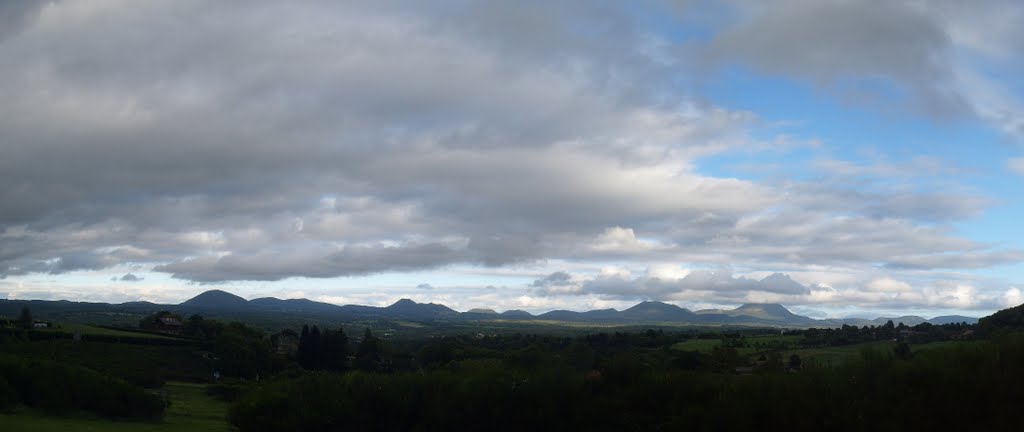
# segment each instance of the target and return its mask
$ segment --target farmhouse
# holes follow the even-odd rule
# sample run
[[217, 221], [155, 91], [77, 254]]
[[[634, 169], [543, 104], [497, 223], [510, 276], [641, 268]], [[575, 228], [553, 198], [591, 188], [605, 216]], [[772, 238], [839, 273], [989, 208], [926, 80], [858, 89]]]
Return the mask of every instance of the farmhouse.
[[174, 317], [164, 316], [166, 317], [159, 317], [153, 330], [166, 333], [175, 334], [180, 334], [182, 330], [183, 325], [181, 321]]

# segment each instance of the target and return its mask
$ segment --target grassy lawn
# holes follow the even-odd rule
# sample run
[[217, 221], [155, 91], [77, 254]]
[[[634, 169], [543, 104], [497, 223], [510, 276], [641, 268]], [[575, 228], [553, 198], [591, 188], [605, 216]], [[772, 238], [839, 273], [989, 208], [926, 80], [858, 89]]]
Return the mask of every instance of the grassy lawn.
[[211, 431], [224, 432], [233, 430], [225, 420], [227, 404], [207, 396], [203, 391], [204, 386], [199, 384], [179, 383], [168, 383], [165, 388], [172, 405], [165, 412], [164, 422], [137, 422], [115, 421], [93, 418], [67, 417], [51, 417], [29, 412], [21, 412], [10, 415], [0, 415], [0, 431], [63, 432], [94, 431], [99, 432], [114, 431], [165, 432], [204, 432]]

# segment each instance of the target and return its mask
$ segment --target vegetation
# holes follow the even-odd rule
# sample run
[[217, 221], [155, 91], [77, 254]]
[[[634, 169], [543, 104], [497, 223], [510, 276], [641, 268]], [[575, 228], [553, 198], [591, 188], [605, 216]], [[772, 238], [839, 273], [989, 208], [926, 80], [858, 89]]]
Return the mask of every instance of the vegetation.
[[1024, 328], [1024, 304], [999, 311], [990, 316], [980, 319], [977, 328], [979, 334], [984, 337], [996, 337], [1018, 331]]
[[87, 411], [100, 416], [114, 418], [159, 419], [165, 409], [163, 400], [123, 381], [102, 375], [89, 369], [44, 360], [24, 360], [6, 356], [0, 358], [0, 409], [20, 404], [49, 413], [64, 414], [79, 410]]
[[34, 326], [34, 320], [30, 310], [27, 306], [23, 306], [18, 319], [18, 324], [19, 328], [26, 329], [32, 329]]
[[297, 430], [638, 430], [731, 430], [774, 429], [801, 430], [928, 429], [1008, 427], [1017, 421], [1009, 414], [1024, 391], [1018, 384], [1024, 377], [1024, 338], [1016, 337], [992, 343], [951, 345], [901, 358], [892, 351], [863, 350], [858, 359], [830, 368], [803, 367], [798, 357], [791, 356], [787, 362], [766, 362], [749, 376], [716, 366], [715, 354], [697, 354], [697, 361], [689, 363], [681, 351], [647, 348], [642, 335], [615, 335], [557, 343], [552, 340], [533, 341], [526, 348], [489, 356], [487, 350], [419, 370], [389, 374], [354, 372], [346, 374], [310, 373], [263, 382], [231, 409], [230, 421], [242, 431]]
[[[272, 430], [677, 430], [789, 429], [794, 430], [930, 429], [1008, 427], [1012, 401], [1024, 395], [1014, 384], [1024, 378], [1024, 336], [1016, 336], [1015, 315], [1005, 314], [978, 324], [847, 326], [830, 329], [785, 330], [720, 328], [651, 329], [534, 334], [473, 333], [419, 338], [381, 338], [369, 326], [352, 336], [341, 328], [310, 325], [271, 334], [241, 323], [159, 312], [139, 320], [140, 329], [116, 329], [59, 324], [47, 329], [7, 328], [0, 331], [0, 345], [7, 356], [0, 358], [0, 409], [15, 413], [1, 416], [0, 421], [43, 431], [60, 425], [115, 430], [127, 424], [142, 430], [173, 430], [193, 421], [195, 430], [226, 430], [228, 422], [242, 432]], [[108, 416], [136, 421], [109, 423]]]
[[348, 337], [341, 328], [335, 331], [326, 328], [323, 332], [315, 325], [311, 329], [307, 326], [303, 326], [298, 342], [296, 357], [299, 365], [307, 370], [320, 370], [343, 371], [348, 369]]
[[13, 413], [5, 414], [0, 413], [0, 423], [5, 430], [16, 431], [51, 432], [193, 432], [227, 432], [233, 429], [225, 420], [228, 404], [205, 395], [202, 385], [186, 383], [170, 382], [163, 388], [169, 404], [162, 421], [131, 421], [100, 418], [86, 415], [52, 416], [45, 413], [31, 410], [19, 410]]

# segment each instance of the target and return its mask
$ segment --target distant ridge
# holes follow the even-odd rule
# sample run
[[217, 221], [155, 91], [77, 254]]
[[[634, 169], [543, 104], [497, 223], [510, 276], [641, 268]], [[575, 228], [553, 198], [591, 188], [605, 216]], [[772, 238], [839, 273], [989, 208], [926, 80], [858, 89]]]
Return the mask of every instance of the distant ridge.
[[0, 300], [0, 315], [16, 316], [22, 305], [29, 305], [34, 313], [38, 311], [45, 315], [48, 311], [73, 312], [111, 312], [149, 313], [159, 310], [173, 310], [183, 314], [200, 313], [206, 315], [242, 318], [260, 314], [318, 320], [354, 320], [395, 319], [426, 322], [433, 321], [482, 321], [491, 320], [514, 321], [546, 321], [625, 325], [657, 325], [661, 324], [686, 325], [734, 325], [800, 328], [819, 327], [838, 327], [843, 325], [866, 326], [883, 325], [889, 320], [911, 326], [925, 322], [940, 324], [964, 322], [975, 323], [979, 319], [955, 315], [935, 317], [930, 320], [916, 316], [869, 319], [856, 318], [842, 319], [815, 319], [795, 314], [780, 304], [768, 303], [747, 303], [734, 309], [713, 309], [694, 312], [676, 305], [657, 301], [645, 301], [624, 310], [604, 309], [585, 311], [555, 310], [536, 315], [520, 310], [510, 310], [499, 313], [491, 309], [476, 308], [465, 312], [458, 312], [442, 304], [419, 303], [410, 299], [402, 299], [386, 307], [355, 305], [337, 305], [305, 299], [281, 299], [270, 297], [247, 300], [234, 294], [220, 290], [209, 290], [177, 305], [164, 305], [145, 302], [130, 302], [119, 304], [31, 300]]
[[947, 316], [941, 316], [932, 318], [927, 322], [938, 325], [954, 323], [958, 323], [975, 324], [979, 322], [979, 319], [965, 316], [955, 315], [951, 315]]

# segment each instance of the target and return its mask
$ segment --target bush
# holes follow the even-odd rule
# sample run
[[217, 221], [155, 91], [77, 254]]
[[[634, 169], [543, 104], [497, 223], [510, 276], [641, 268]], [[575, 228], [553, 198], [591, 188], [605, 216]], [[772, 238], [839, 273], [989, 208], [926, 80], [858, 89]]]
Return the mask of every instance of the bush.
[[0, 389], [5, 386], [9, 389], [7, 399], [23, 403], [27, 406], [55, 414], [63, 414], [78, 410], [84, 410], [107, 418], [161, 419], [165, 406], [164, 400], [118, 379], [111, 378], [85, 368], [38, 360], [25, 361], [12, 358], [0, 358]]
[[15, 405], [19, 402], [18, 394], [15, 390], [7, 381], [3, 376], [0, 376], [0, 411], [5, 410]]
[[233, 405], [228, 419], [243, 432], [288, 430], [315, 431], [368, 430], [486, 430], [490, 431], [557, 430], [784, 430], [797, 431], [926, 430], [1018, 430], [1017, 406], [1024, 395], [1024, 337], [1008, 337], [992, 343], [968, 343], [923, 351], [901, 360], [890, 351], [863, 351], [860, 359], [835, 368], [805, 368], [798, 373], [768, 372], [744, 376], [708, 371], [695, 371], [653, 366], [638, 348], [622, 349], [596, 363], [596, 375], [552, 361], [560, 351], [545, 348], [530, 348], [528, 363], [514, 357], [506, 360], [482, 358], [452, 361], [446, 367], [412, 373], [384, 374], [358, 372], [346, 374], [315, 373], [263, 382]]

